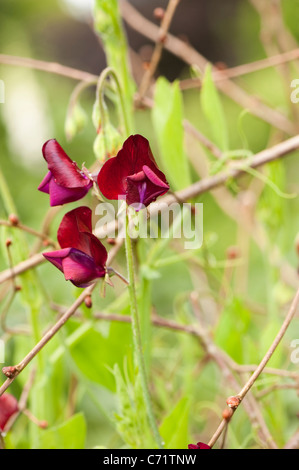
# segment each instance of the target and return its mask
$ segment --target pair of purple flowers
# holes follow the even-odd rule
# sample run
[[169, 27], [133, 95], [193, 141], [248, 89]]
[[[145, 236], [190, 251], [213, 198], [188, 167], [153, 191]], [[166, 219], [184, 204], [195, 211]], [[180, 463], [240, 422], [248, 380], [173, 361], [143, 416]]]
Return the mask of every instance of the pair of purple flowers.
[[[134, 205], [135, 210], [139, 210], [167, 192], [169, 187], [163, 172], [159, 170], [151, 151], [148, 140], [137, 134], [129, 137], [124, 143], [122, 148], [117, 155], [105, 162], [96, 179], [100, 190], [107, 199], [124, 199], [128, 205]], [[106, 272], [107, 251], [103, 245], [92, 233], [92, 211], [87, 207], [81, 206], [65, 214], [58, 229], [57, 238], [61, 248], [60, 250], [44, 253], [46, 259], [63, 272], [65, 279], [70, 281], [78, 287], [85, 287], [89, 285], [96, 279], [105, 276]], [[52, 139], [44, 144], [42, 151], [48, 166], [48, 172], [37, 189], [50, 195], [50, 206], [55, 206], [76, 201], [84, 197], [96, 182], [87, 170], [80, 170], [76, 162], [71, 160], [56, 140]]]

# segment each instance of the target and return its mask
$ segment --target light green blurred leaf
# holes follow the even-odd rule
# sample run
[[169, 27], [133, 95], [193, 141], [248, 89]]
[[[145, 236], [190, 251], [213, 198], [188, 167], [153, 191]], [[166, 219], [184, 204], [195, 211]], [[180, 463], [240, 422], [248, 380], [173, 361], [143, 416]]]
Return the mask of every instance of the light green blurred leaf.
[[113, 414], [116, 425], [118, 431], [124, 440], [130, 447], [139, 449], [144, 448], [154, 448], [154, 443], [152, 437], [147, 415], [146, 407], [144, 402], [143, 393], [140, 381], [140, 377], [136, 369], [133, 383], [130, 381], [127, 376], [124, 378], [119, 368], [116, 364], [113, 370], [116, 383], [116, 387], [118, 402], [118, 413]]
[[80, 132], [84, 129], [87, 123], [87, 115], [85, 111], [82, 107], [78, 101], [74, 107], [73, 106], [72, 112], [67, 115], [65, 122], [65, 132], [67, 140], [71, 140]]
[[127, 41], [123, 30], [122, 21], [119, 9], [119, 4], [117, 0], [96, 0], [94, 3], [94, 23], [95, 29], [102, 39], [107, 60], [107, 64], [113, 68], [118, 73], [123, 93], [124, 105], [126, 110], [128, 123], [132, 133], [133, 131], [133, 97], [135, 89], [135, 83], [131, 76], [129, 64]]
[[154, 104], [152, 111], [152, 118], [159, 145], [161, 158], [162, 167], [171, 186], [176, 190], [184, 188], [191, 184], [190, 174], [188, 161], [184, 149], [183, 111], [183, 105], [181, 92], [177, 81], [171, 84], [163, 77], [159, 77], [156, 83], [155, 91]]
[[105, 337], [104, 335], [92, 327], [89, 323], [85, 324], [73, 333], [68, 339], [70, 353], [77, 366], [80, 370], [88, 379], [101, 385], [115, 392], [115, 381], [113, 375], [109, 369], [113, 369], [115, 364], [123, 364], [124, 357], [130, 354], [131, 336], [131, 326], [124, 323], [112, 322], [109, 328], [109, 335]]
[[245, 346], [244, 339], [249, 333], [251, 325], [251, 312], [245, 307], [240, 299], [234, 298], [231, 302], [226, 305], [221, 314], [214, 336], [215, 343], [226, 351], [233, 359], [239, 363], [243, 363], [244, 359], [245, 349], [247, 350], [248, 345]]
[[85, 445], [86, 431], [86, 423], [83, 414], [78, 413], [60, 425], [47, 430], [40, 433], [40, 443], [39, 448], [44, 449], [84, 449]]
[[186, 449], [188, 444], [188, 425], [189, 417], [190, 405], [189, 401], [187, 397], [183, 397], [176, 405], [172, 411], [164, 419], [160, 427], [160, 432], [163, 439], [165, 443], [165, 448], [172, 449]]
[[206, 68], [201, 89], [200, 98], [202, 109], [211, 129], [212, 138], [216, 145], [223, 151], [227, 151], [229, 147], [229, 143], [228, 132], [225, 115], [219, 95], [212, 78], [211, 64], [209, 64]]

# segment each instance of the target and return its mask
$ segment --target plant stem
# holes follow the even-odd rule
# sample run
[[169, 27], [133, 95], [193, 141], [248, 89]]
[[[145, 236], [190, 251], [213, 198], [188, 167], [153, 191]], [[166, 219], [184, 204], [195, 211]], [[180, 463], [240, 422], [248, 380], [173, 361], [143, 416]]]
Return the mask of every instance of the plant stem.
[[[100, 109], [101, 118], [104, 122], [105, 117], [104, 110], [104, 100], [103, 95], [105, 86], [105, 82], [108, 77], [111, 76], [115, 83], [117, 89], [117, 93], [120, 101], [120, 106], [122, 114], [124, 127], [127, 138], [131, 132], [131, 127], [129, 123], [128, 113], [126, 111], [126, 107], [122, 88], [117, 74], [115, 70], [111, 67], [107, 67], [101, 73], [98, 81], [97, 90], [97, 95], [99, 103]], [[104, 127], [105, 122], [102, 126]]]
[[132, 323], [132, 327], [134, 347], [140, 375], [143, 395], [147, 410], [149, 421], [157, 444], [160, 449], [164, 447], [162, 441], [153, 412], [146, 374], [145, 362], [144, 361], [142, 343], [138, 310], [137, 301], [135, 281], [133, 255], [131, 238], [129, 234], [128, 213], [126, 219], [126, 236], [125, 240], [126, 248], [127, 265], [128, 271], [130, 300]]

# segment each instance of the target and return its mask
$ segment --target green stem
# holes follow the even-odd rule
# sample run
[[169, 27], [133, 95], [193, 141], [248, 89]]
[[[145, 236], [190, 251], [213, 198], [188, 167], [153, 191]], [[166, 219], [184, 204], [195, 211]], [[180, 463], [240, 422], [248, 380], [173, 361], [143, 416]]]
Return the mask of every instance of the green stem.
[[162, 440], [160, 435], [152, 408], [152, 404], [147, 381], [145, 364], [144, 360], [142, 343], [139, 318], [135, 283], [134, 268], [133, 254], [131, 238], [130, 239], [128, 224], [128, 213], [126, 219], [126, 236], [125, 240], [126, 248], [127, 266], [128, 270], [129, 286], [130, 301], [132, 321], [132, 327], [134, 347], [139, 370], [143, 395], [147, 410], [149, 421], [157, 444], [160, 449], [163, 448]]
[[116, 84], [117, 92], [120, 102], [120, 106], [123, 118], [123, 122], [126, 135], [127, 138], [131, 132], [131, 127], [129, 123], [128, 116], [126, 109], [126, 105], [124, 100], [123, 91], [119, 80], [116, 71], [111, 67], [107, 67], [101, 73], [98, 81], [97, 90], [97, 94], [99, 105], [101, 118], [103, 123], [102, 126], [104, 130], [105, 124], [105, 111], [104, 94], [105, 82], [109, 75], [111, 76]]

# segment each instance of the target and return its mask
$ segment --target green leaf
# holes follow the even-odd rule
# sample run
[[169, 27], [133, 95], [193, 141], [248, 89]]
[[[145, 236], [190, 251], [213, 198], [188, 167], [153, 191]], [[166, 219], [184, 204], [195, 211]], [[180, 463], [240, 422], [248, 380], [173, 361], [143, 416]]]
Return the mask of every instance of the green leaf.
[[86, 424], [84, 416], [82, 413], [78, 413], [60, 425], [52, 428], [45, 431], [41, 431], [40, 436], [40, 441], [39, 448], [44, 449], [84, 449], [85, 445], [86, 431]]
[[221, 101], [219, 95], [212, 78], [211, 64], [209, 64], [206, 68], [200, 95], [201, 105], [202, 109], [211, 129], [212, 138], [215, 143], [222, 151], [227, 151], [229, 147], [228, 128], [227, 130], [226, 120]]
[[69, 345], [70, 353], [77, 366], [80, 370], [88, 379], [101, 385], [115, 392], [115, 381], [111, 371], [115, 364], [123, 364], [124, 357], [130, 353], [131, 337], [131, 326], [123, 323], [112, 322], [109, 328], [109, 335], [105, 337], [103, 334], [96, 330], [88, 322], [74, 332], [67, 340], [67, 344]]
[[65, 123], [65, 132], [67, 140], [71, 140], [79, 133], [84, 129], [87, 123], [87, 117], [86, 113], [78, 101], [74, 107], [73, 106], [72, 112], [67, 115]]
[[148, 265], [146, 264], [142, 264], [140, 267], [140, 272], [143, 277], [148, 280], [150, 280], [157, 279], [161, 277], [161, 275], [158, 270], [152, 268]]
[[186, 449], [188, 442], [188, 425], [190, 406], [189, 400], [187, 397], [183, 397], [176, 405], [172, 411], [164, 419], [160, 427], [160, 432], [163, 439], [165, 443], [165, 448], [172, 449]]
[[112, 67], [118, 74], [123, 92], [123, 97], [130, 129], [133, 133], [133, 99], [135, 88], [135, 84], [131, 76], [130, 69], [128, 65], [130, 62], [128, 58], [128, 48], [125, 34], [123, 29], [121, 17], [119, 9], [119, 4], [117, 0], [95, 0], [94, 5], [94, 26], [96, 31], [100, 36], [103, 43], [108, 65]]
[[167, 178], [174, 190], [182, 189], [191, 184], [190, 174], [188, 161], [184, 149], [183, 109], [182, 95], [177, 81], [171, 84], [162, 76], [157, 81], [155, 89], [154, 105], [152, 109], [152, 118], [159, 145], [162, 166]]
[[246, 338], [248, 337], [251, 326], [251, 313], [243, 304], [242, 300], [235, 298], [227, 305], [226, 305], [221, 315], [214, 337], [215, 343], [226, 351], [233, 359], [239, 363], [243, 363], [245, 354], [249, 347], [249, 344], [245, 343]]
[[147, 413], [140, 381], [140, 376], [137, 370], [134, 371], [135, 375], [132, 382], [126, 373], [124, 378], [118, 366], [116, 365], [113, 371], [116, 383], [116, 387], [118, 403], [118, 412], [114, 414], [114, 418], [117, 429], [123, 439], [130, 447], [139, 449], [144, 448], [148, 449], [153, 448], [154, 444], [151, 433], [148, 421]]
[[99, 131], [97, 135], [93, 145], [93, 149], [97, 159], [104, 163], [106, 159], [112, 156], [115, 156], [120, 148], [122, 143], [122, 139], [120, 134], [116, 128], [109, 121], [104, 123], [106, 124], [103, 129]]

